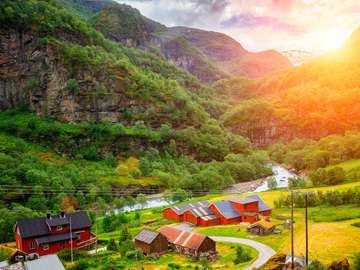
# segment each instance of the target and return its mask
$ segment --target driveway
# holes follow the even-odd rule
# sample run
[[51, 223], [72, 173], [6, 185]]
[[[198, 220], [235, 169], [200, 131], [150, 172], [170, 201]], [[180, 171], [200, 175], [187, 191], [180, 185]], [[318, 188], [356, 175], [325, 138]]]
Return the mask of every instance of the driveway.
[[258, 268], [267, 262], [269, 258], [275, 254], [276, 252], [270, 247], [266, 245], [256, 241], [248, 239], [242, 238], [228, 237], [214, 236], [210, 236], [212, 239], [218, 242], [225, 242], [243, 244], [251, 247], [255, 249], [259, 252], [258, 258], [249, 266], [244, 270], [250, 270], [254, 268]]

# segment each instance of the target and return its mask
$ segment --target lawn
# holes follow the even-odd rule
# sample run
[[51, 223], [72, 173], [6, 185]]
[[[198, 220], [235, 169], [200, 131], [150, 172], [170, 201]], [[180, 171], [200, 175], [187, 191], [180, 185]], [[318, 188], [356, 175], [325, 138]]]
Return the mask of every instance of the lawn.
[[[258, 252], [254, 249], [243, 245], [237, 244], [221, 243], [217, 243], [217, 250], [220, 256], [215, 262], [211, 264], [212, 269], [242, 269], [251, 264], [258, 256]], [[191, 258], [174, 253], [168, 253], [161, 256], [159, 260], [151, 262], [146, 262], [144, 265], [144, 269], [153, 270], [163, 270], [168, 269], [168, 264], [174, 264], [181, 265], [183, 270], [187, 268], [192, 269], [197, 266], [201, 267], [198, 262], [194, 262]], [[235, 265], [233, 261], [236, 257], [236, 246], [241, 246], [249, 253], [252, 258], [249, 262], [242, 263]]]

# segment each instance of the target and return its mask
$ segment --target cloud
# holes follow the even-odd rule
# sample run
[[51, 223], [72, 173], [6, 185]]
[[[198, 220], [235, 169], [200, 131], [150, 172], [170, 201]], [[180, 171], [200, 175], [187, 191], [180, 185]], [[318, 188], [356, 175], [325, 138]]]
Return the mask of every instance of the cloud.
[[279, 21], [277, 18], [266, 16], [258, 16], [248, 13], [243, 13], [233, 16], [228, 19], [221, 22], [221, 26], [226, 27], [232, 27], [249, 28], [266, 27], [270, 28], [274, 30], [282, 31], [293, 34], [300, 34], [305, 31], [298, 26]]

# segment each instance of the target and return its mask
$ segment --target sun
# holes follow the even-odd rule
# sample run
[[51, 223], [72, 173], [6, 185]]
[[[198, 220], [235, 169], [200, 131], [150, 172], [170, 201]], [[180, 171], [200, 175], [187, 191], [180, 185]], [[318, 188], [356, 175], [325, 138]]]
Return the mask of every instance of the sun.
[[325, 32], [320, 35], [319, 40], [320, 45], [324, 51], [330, 51], [339, 48], [349, 36], [349, 32], [341, 29], [333, 29], [333, 30]]

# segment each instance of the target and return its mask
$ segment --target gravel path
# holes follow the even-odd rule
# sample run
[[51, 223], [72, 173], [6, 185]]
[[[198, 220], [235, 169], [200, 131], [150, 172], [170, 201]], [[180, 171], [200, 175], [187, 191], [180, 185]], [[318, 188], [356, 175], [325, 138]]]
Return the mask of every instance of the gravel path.
[[254, 268], [258, 268], [268, 261], [268, 259], [276, 253], [272, 248], [266, 245], [256, 241], [248, 239], [242, 238], [228, 237], [214, 236], [210, 236], [212, 239], [218, 242], [225, 242], [242, 244], [250, 246], [256, 249], [259, 253], [258, 257], [251, 265], [244, 269], [246, 270], [250, 270]]

